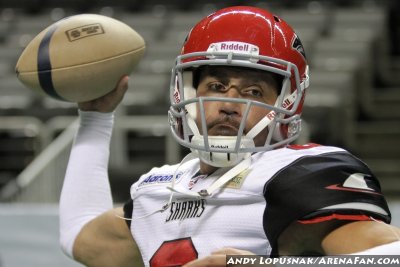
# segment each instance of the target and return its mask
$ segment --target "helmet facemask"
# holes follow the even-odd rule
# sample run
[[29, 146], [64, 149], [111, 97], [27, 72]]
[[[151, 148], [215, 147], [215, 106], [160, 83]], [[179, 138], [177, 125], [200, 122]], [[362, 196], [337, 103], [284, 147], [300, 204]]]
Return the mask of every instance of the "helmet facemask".
[[[172, 75], [170, 89], [171, 106], [169, 113], [172, 132], [175, 139], [182, 145], [191, 149], [203, 162], [216, 167], [225, 167], [234, 165], [255, 152], [272, 150], [294, 141], [298, 137], [300, 130], [300, 118], [296, 112], [303, 98], [303, 89], [307, 86], [308, 80], [301, 84], [297, 67], [289, 62], [256, 54], [252, 48], [252, 53], [212, 51], [186, 54], [178, 57]], [[283, 80], [281, 91], [274, 105], [268, 104], [253, 100], [242, 98], [212, 97], [198, 97], [196, 90], [193, 86], [193, 70], [204, 65], [219, 66], [226, 66], [257, 69], [281, 75]], [[213, 136], [209, 135], [206, 122], [207, 112], [205, 106], [208, 102], [216, 101], [228, 102], [243, 106], [243, 112], [236, 136]], [[245, 128], [250, 110], [255, 107], [262, 108], [269, 112], [249, 131], [245, 133]], [[267, 133], [264, 143], [255, 142], [255, 138], [262, 132]], [[292, 91], [293, 81], [299, 90]]]

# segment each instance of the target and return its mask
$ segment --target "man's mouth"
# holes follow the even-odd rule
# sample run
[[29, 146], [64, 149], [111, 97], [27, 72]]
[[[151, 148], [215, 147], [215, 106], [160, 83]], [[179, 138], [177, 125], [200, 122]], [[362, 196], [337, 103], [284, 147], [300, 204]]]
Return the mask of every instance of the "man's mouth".
[[236, 136], [238, 132], [238, 128], [235, 127], [231, 125], [223, 124], [219, 124], [214, 126], [210, 129], [209, 128], [208, 134], [211, 136]]
[[208, 125], [208, 134], [211, 136], [237, 136], [240, 126], [240, 122], [236, 120], [229, 117], [227, 117], [214, 121]]

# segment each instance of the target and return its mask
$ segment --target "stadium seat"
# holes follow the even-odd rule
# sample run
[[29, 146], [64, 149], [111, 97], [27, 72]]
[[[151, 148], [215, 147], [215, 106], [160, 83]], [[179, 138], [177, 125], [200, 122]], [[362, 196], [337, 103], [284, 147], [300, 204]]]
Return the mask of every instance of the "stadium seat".
[[15, 75], [7, 75], [7, 76], [0, 78], [0, 90], [1, 94], [0, 101], [0, 112], [4, 112], [4, 110], [11, 109], [24, 109], [28, 107], [33, 103], [37, 96], [34, 92], [24, 87], [17, 79]]
[[164, 12], [155, 10], [154, 11], [142, 12], [138, 13], [126, 12], [119, 14], [116, 18], [120, 20], [135, 29], [138, 33], [142, 35], [146, 42], [147, 43], [152, 43], [158, 41], [162, 32], [163, 27], [165, 18], [164, 17]]
[[170, 75], [164, 74], [149, 74], [135, 73], [130, 76], [130, 87], [123, 100], [122, 104], [127, 113], [132, 115], [145, 114], [165, 114], [168, 109], [167, 103], [169, 92], [169, 87]]
[[8, 182], [16, 177], [34, 158], [43, 149], [45, 142], [45, 136], [43, 132], [44, 126], [37, 118], [29, 117], [0, 116], [0, 188]]
[[165, 74], [169, 75], [174, 64], [175, 58], [179, 53], [182, 46], [178, 43], [154, 42], [148, 44], [144, 57], [141, 62], [137, 67], [137, 71], [143, 73]]
[[0, 59], [1, 57], [0, 66], [0, 78], [2, 77], [11, 76], [11, 75], [15, 77], [15, 67], [18, 59], [23, 49], [21, 47], [17, 47], [9, 46], [2, 45], [1, 47], [0, 45]]
[[295, 30], [298, 28], [307, 28], [312, 29], [320, 34], [324, 32], [329, 25], [328, 15], [328, 11], [324, 8], [318, 9], [320, 10], [311, 9], [304, 7], [305, 8], [283, 9], [278, 15], [288, 23], [293, 26]]
[[328, 70], [312, 69], [310, 79], [310, 86], [306, 93], [306, 99], [303, 112], [304, 118], [308, 123], [310, 130], [311, 139], [323, 144], [340, 144], [349, 147], [352, 145], [352, 140], [354, 133], [354, 122], [356, 118], [357, 109], [354, 104], [356, 97], [356, 81], [354, 73], [340, 70], [332, 71]]
[[371, 7], [370, 9], [361, 7], [355, 8], [338, 8], [333, 12], [330, 36], [345, 41], [360, 41], [370, 43], [372, 49], [369, 58], [372, 60], [375, 67], [372, 75], [383, 81], [387, 81], [388, 77], [387, 72], [390, 60], [389, 55], [389, 40], [388, 13], [385, 5]]

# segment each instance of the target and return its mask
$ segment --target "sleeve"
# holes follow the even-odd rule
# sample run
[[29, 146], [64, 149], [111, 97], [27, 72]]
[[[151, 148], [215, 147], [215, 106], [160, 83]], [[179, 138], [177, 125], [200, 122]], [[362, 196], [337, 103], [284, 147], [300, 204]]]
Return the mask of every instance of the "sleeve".
[[278, 172], [266, 185], [264, 193], [266, 198], [267, 206], [264, 216], [264, 228], [273, 248], [273, 254], [277, 252], [277, 238], [289, 224], [295, 221], [305, 224], [318, 223], [331, 220], [354, 221], [371, 220], [371, 216], [375, 219], [390, 223], [391, 217], [387, 202], [382, 194], [379, 182], [367, 166], [348, 152], [336, 152], [313, 156], [306, 156], [299, 159]]
[[114, 117], [113, 113], [109, 113], [87, 112], [79, 111], [80, 117], [80, 123], [71, 151], [63, 185], [60, 198], [59, 216], [60, 222], [60, 243], [64, 252], [71, 257], [73, 257], [73, 245], [77, 236], [85, 224], [102, 213], [113, 208], [113, 203], [107, 170], [109, 155], [109, 147], [112, 133]]

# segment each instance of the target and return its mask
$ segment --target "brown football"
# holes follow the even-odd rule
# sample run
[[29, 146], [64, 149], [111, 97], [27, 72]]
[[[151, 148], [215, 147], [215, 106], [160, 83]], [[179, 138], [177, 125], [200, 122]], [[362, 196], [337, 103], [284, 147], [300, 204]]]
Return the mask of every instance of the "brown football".
[[51, 25], [38, 34], [27, 46], [21, 54], [16, 66], [17, 77], [23, 84], [35, 91], [56, 99], [74, 102], [80, 102], [92, 100], [102, 96], [111, 91], [122, 76], [130, 74], [143, 56], [145, 49], [145, 43], [140, 34], [130, 27], [120, 21], [106, 16], [94, 14], [81, 14], [65, 18]]

